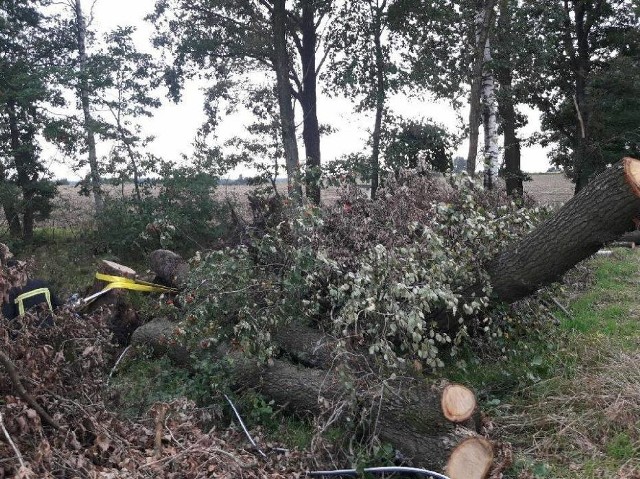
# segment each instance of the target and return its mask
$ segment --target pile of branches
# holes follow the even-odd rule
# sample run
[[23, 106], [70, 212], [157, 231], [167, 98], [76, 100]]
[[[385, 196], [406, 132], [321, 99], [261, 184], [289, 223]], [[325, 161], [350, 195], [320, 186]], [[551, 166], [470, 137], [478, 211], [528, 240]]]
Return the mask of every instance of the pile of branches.
[[183, 399], [153, 405], [142, 417], [134, 419], [123, 417], [110, 409], [113, 392], [109, 385], [109, 376], [121, 351], [114, 345], [108, 328], [110, 312], [105, 309], [81, 317], [71, 307], [56, 312], [54, 326], [46, 328], [39, 327], [42, 321], [36, 314], [29, 314], [11, 321], [0, 319], [0, 478], [209, 478], [291, 478], [307, 469], [308, 458], [299, 453], [276, 448], [265, 448], [268, 458], [258, 462], [244, 435], [217, 422], [204, 410], [197, 408], [193, 402]]

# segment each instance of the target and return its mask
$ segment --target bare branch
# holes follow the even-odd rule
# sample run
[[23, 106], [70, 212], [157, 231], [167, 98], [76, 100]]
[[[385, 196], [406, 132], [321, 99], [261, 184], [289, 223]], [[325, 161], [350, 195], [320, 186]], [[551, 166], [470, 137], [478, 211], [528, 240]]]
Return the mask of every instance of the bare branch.
[[8, 432], [4, 424], [2, 412], [0, 412], [0, 427], [3, 432], [5, 437], [12, 448], [17, 458], [21, 468], [25, 468], [25, 464], [21, 454]]
[[19, 396], [27, 402], [40, 416], [44, 421], [46, 423], [55, 429], [60, 429], [61, 427], [44, 409], [23, 386], [17, 369], [9, 357], [4, 352], [0, 351], [0, 364], [2, 364], [6, 370]]

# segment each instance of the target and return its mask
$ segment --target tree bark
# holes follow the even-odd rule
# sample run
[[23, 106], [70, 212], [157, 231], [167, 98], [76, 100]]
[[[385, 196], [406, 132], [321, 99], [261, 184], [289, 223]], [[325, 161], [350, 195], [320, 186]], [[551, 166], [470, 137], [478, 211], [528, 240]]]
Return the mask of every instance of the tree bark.
[[314, 0], [304, 0], [302, 7], [302, 16], [301, 20], [302, 40], [300, 55], [302, 67], [302, 88], [300, 92], [301, 105], [303, 114], [303, 139], [305, 147], [306, 161], [306, 195], [314, 204], [319, 204], [321, 199], [320, 178], [321, 157], [320, 144], [320, 132], [317, 114], [317, 83], [316, 60], [317, 30], [316, 32]]
[[523, 184], [523, 175], [521, 169], [521, 158], [520, 141], [516, 133], [516, 113], [513, 98], [511, 73], [506, 67], [502, 72], [498, 71], [496, 76], [500, 85], [500, 90], [499, 112], [502, 119], [502, 124], [504, 143], [504, 161], [505, 163], [504, 172], [507, 194], [514, 197], [522, 197], [524, 193]]
[[169, 250], [160, 249], [152, 252], [149, 257], [149, 265], [151, 269], [161, 281], [164, 285], [177, 288], [183, 287], [189, 275], [190, 267], [181, 256]]
[[377, 4], [374, 8], [373, 31], [375, 62], [376, 67], [375, 72], [375, 114], [374, 127], [372, 135], [371, 177], [371, 198], [374, 199], [379, 186], [380, 154], [380, 147], [382, 131], [382, 123], [386, 99], [386, 72], [382, 42], [382, 19], [383, 11], [386, 6], [386, 1], [383, 1], [382, 5]]
[[[471, 74], [470, 89], [469, 136], [469, 147], [467, 159], [467, 171], [469, 175], [475, 175], [477, 155], [479, 131], [479, 127], [481, 116], [481, 91], [484, 61], [485, 46], [490, 34], [492, 22], [493, 24], [495, 0], [479, 0], [476, 7], [475, 28], [476, 33], [475, 37], [473, 61]], [[482, 14], [487, 11], [487, 15]]]
[[[494, 180], [497, 176], [499, 161], [499, 152], [497, 136], [497, 105], [495, 91], [495, 84], [493, 75], [488, 66], [492, 61], [491, 43], [488, 35], [484, 45], [482, 84], [483, 123], [484, 139], [483, 157], [484, 155], [484, 184], [485, 188], [490, 190], [493, 188]], [[485, 10], [482, 15], [484, 24], [484, 18], [490, 16], [491, 12]], [[492, 7], [492, 5], [488, 5], [487, 8]]]
[[90, 171], [90, 184], [95, 203], [96, 213], [100, 213], [103, 208], [104, 202], [101, 184], [101, 179], [98, 164], [94, 129], [96, 125], [92, 115], [90, 105], [90, 90], [87, 79], [88, 72], [87, 69], [86, 34], [86, 24], [82, 9], [81, 0], [75, 0], [76, 39], [77, 43], [79, 67], [79, 77], [78, 90], [84, 118], [84, 128], [87, 141], [88, 155], [88, 159]]
[[331, 337], [312, 327], [294, 323], [274, 332], [271, 337], [278, 347], [287, 353], [294, 362], [309, 367], [321, 369], [330, 369], [339, 360], [336, 356], [337, 339]]
[[624, 233], [635, 228], [634, 221], [640, 213], [640, 160], [626, 158], [598, 176], [585, 188], [568, 202], [555, 214], [491, 262], [489, 269], [494, 295], [499, 300], [511, 302], [531, 294], [541, 287], [558, 279], [574, 265], [593, 254], [606, 243], [617, 239]]
[[286, 15], [285, 0], [274, 0], [272, 12], [273, 54], [273, 63], [276, 75], [278, 100], [280, 116], [281, 134], [283, 143], [288, 181], [289, 194], [298, 204], [302, 199], [302, 191], [299, 179], [299, 160], [295, 128], [294, 112], [291, 100], [292, 96], [291, 87], [289, 79], [289, 58], [287, 50], [286, 31]]
[[500, 90], [498, 100], [498, 111], [502, 121], [504, 145], [504, 176], [508, 195], [514, 197], [522, 197], [524, 192], [523, 185], [523, 175], [521, 171], [521, 160], [520, 141], [516, 133], [516, 114], [513, 87], [512, 56], [509, 50], [510, 45], [503, 45], [514, 35], [512, 26], [513, 16], [510, 6], [510, 0], [500, 0], [500, 13], [498, 22], [500, 34], [507, 38], [502, 38], [503, 50], [498, 49], [500, 58], [495, 69]]

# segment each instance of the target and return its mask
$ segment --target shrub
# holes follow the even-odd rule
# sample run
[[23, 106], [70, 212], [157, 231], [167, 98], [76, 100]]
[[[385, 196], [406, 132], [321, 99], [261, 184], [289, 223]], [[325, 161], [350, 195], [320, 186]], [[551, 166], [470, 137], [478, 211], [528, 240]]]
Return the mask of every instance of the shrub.
[[163, 176], [155, 183], [155, 188], [145, 188], [140, 200], [134, 197], [107, 198], [103, 213], [98, 217], [95, 242], [98, 249], [111, 252], [121, 258], [136, 259], [157, 248], [168, 248], [187, 255], [198, 249], [209, 248], [231, 236], [230, 205], [216, 200], [212, 196], [216, 183], [215, 178], [186, 169], [172, 169], [164, 172]]

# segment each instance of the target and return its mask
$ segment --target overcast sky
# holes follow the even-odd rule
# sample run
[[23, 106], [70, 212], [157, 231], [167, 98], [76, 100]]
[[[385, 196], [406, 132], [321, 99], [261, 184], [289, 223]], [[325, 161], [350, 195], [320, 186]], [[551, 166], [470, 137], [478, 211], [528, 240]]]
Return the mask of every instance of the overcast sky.
[[[166, 159], [176, 159], [183, 153], [189, 155], [192, 151], [191, 144], [198, 128], [204, 120], [203, 105], [203, 96], [199, 86], [194, 82], [187, 85], [179, 105], [162, 98], [164, 104], [156, 111], [154, 117], [141, 121], [145, 132], [157, 138], [149, 147], [151, 152]], [[321, 96], [318, 105], [319, 122], [330, 125], [338, 131], [322, 138], [323, 164], [344, 154], [361, 150], [368, 135], [367, 130], [373, 126], [373, 117], [354, 113], [350, 102], [339, 99], [331, 99]], [[151, 51], [150, 38], [154, 30], [143, 18], [153, 10], [154, 0], [97, 0], [94, 9], [94, 18], [92, 26], [101, 35], [119, 26], [132, 25], [137, 28], [135, 39], [138, 48], [144, 51]], [[389, 105], [395, 113], [418, 118], [431, 119], [457, 132], [459, 115], [446, 102], [419, 101], [398, 96], [390, 99]], [[522, 151], [522, 170], [529, 172], [546, 171], [549, 165], [545, 152], [541, 147], [525, 147]], [[224, 120], [217, 133], [221, 140], [241, 134], [248, 115], [238, 114]], [[51, 153], [56, 159], [50, 163], [56, 177], [78, 178], [65, 164], [59, 154]], [[526, 109], [530, 120], [528, 126], [519, 132], [521, 137], [531, 134], [539, 128], [538, 114]], [[466, 142], [458, 146], [455, 154], [466, 157], [468, 147]], [[88, 10], [91, 4], [91, 0], [83, 0], [83, 9]], [[106, 154], [108, 149], [104, 144], [99, 154]], [[229, 175], [233, 177], [246, 171], [238, 170]], [[465, 110], [459, 113], [465, 118], [469, 115]]]

